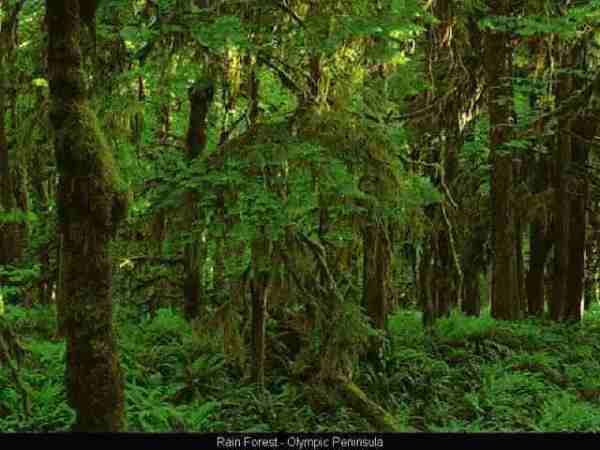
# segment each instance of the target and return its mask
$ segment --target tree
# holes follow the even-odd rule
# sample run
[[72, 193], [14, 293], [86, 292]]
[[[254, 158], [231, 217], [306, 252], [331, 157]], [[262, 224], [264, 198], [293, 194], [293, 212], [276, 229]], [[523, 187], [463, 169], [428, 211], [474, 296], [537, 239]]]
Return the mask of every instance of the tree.
[[[184, 288], [184, 311], [187, 319], [193, 319], [198, 316], [203, 287], [202, 271], [204, 266], [203, 261], [205, 257], [205, 244], [199, 236], [203, 234], [204, 223], [197, 224], [196, 222], [203, 222], [202, 214], [199, 210], [199, 197], [196, 192], [187, 192], [186, 196], [187, 222], [188, 231], [192, 234], [191, 242], [187, 243], [184, 250], [185, 279]], [[209, 79], [198, 80], [190, 89], [189, 96], [191, 106], [187, 139], [187, 156], [190, 164], [197, 160], [206, 146], [206, 120], [214, 95], [213, 82]], [[195, 226], [201, 229], [199, 233], [194, 230]]]
[[109, 251], [109, 244], [120, 220], [124, 218], [127, 208], [127, 197], [120, 186], [119, 175], [111, 150], [97, 122], [96, 116], [88, 99], [83, 75], [81, 45], [82, 22], [79, 0], [52, 0], [46, 2], [48, 33], [48, 62], [51, 103], [50, 119], [54, 130], [55, 153], [59, 175], [58, 200], [59, 228], [62, 240], [61, 256], [63, 265], [63, 292], [62, 296], [66, 337], [66, 380], [68, 400], [77, 415], [72, 430], [89, 432], [120, 431], [124, 428], [123, 405], [123, 387], [112, 322], [112, 263]]
[[[15, 60], [15, 48], [17, 44], [17, 31], [20, 13], [25, 2], [21, 0], [10, 4], [4, 1], [0, 6], [3, 16], [0, 20], [0, 209], [7, 215], [1, 220], [3, 231], [0, 235], [0, 265], [14, 264], [23, 254], [25, 245], [23, 229], [24, 219], [20, 213], [26, 210], [26, 204], [20, 201], [18, 195], [20, 179], [20, 171], [10, 166], [17, 166], [16, 162], [11, 158], [6, 123], [9, 109], [8, 105], [14, 105], [16, 93], [16, 89], [10, 89], [11, 68], [14, 68]], [[13, 109], [13, 124], [16, 122]]]
[[[520, 313], [520, 303], [518, 292], [515, 216], [513, 158], [508, 144], [511, 138], [511, 124], [515, 122], [513, 117], [512, 64], [512, 47], [509, 32], [492, 27], [488, 31], [486, 37], [484, 62], [488, 89], [488, 111], [490, 119], [490, 154], [492, 170], [491, 193], [493, 240], [492, 317], [509, 320], [518, 318]], [[512, 2], [508, 0], [492, 0], [488, 2], [490, 15], [499, 20], [498, 26], [502, 26], [500, 20], [509, 16], [512, 10]]]

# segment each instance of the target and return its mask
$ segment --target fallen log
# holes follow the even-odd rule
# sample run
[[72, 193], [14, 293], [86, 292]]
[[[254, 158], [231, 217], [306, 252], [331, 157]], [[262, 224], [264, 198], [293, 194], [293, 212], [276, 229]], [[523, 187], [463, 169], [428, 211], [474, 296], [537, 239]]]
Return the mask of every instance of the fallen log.
[[343, 401], [349, 405], [354, 411], [363, 417], [379, 432], [414, 432], [415, 430], [405, 426], [400, 425], [392, 415], [376, 403], [369, 399], [362, 389], [361, 389], [354, 383], [343, 378], [338, 378], [337, 383], [338, 391]]

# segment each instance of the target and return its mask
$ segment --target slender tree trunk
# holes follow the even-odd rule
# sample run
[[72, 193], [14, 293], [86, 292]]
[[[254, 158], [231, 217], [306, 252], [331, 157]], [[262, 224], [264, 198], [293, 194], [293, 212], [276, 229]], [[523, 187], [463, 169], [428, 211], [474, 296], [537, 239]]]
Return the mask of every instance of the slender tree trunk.
[[112, 263], [109, 253], [109, 245], [119, 221], [126, 215], [127, 195], [117, 191], [119, 180], [116, 164], [87, 99], [82, 69], [80, 4], [77, 0], [50, 0], [46, 2], [49, 39], [48, 64], [52, 105], [50, 115], [55, 134], [55, 151], [58, 171], [60, 175], [57, 200], [60, 232], [63, 236], [62, 257], [64, 280], [63, 292], [66, 338], [66, 379], [68, 402], [76, 412], [75, 431], [97, 432], [104, 431], [121, 431], [124, 427], [123, 402], [123, 387], [112, 324]]
[[[438, 246], [438, 257], [436, 261], [435, 278], [433, 288], [437, 291], [438, 305], [436, 313], [436, 317], [446, 317], [450, 315], [451, 308], [455, 301], [456, 295], [453, 289], [452, 274], [454, 273], [449, 241], [448, 230], [444, 229], [439, 232], [437, 236]], [[440, 211], [438, 215], [440, 221], [444, 220]]]
[[593, 266], [594, 256], [594, 247], [592, 239], [588, 239], [586, 235], [585, 264], [584, 295], [584, 306], [586, 311], [590, 310], [595, 301], [596, 281], [596, 272]]
[[423, 253], [419, 262], [419, 288], [418, 288], [421, 307], [423, 315], [423, 325], [427, 328], [431, 328], [435, 322], [437, 309], [432, 286], [434, 265], [431, 247], [428, 242], [423, 249]]
[[45, 159], [40, 155], [36, 155], [33, 160], [34, 165], [33, 174], [31, 178], [32, 187], [38, 202], [43, 224], [42, 233], [43, 239], [38, 249], [38, 256], [40, 263], [40, 271], [42, 275], [38, 285], [39, 291], [39, 299], [41, 304], [48, 305], [52, 303], [52, 291], [51, 287], [53, 283], [52, 269], [50, 265], [50, 248], [51, 240], [49, 236], [52, 225], [51, 216], [49, 209], [49, 198], [45, 174]]
[[66, 321], [67, 313], [65, 295], [65, 279], [64, 248], [64, 240], [63, 233], [59, 230], [58, 234], [57, 261], [57, 267], [58, 275], [56, 291], [56, 308], [57, 322], [56, 339], [64, 339], [67, 333], [66, 326]]
[[272, 269], [270, 266], [271, 254], [270, 241], [264, 226], [259, 226], [257, 231], [258, 235], [254, 239], [252, 243], [252, 277], [251, 284], [252, 306], [252, 381], [262, 388], [264, 386], [265, 376], [266, 322], [267, 305], [269, 300], [270, 283], [271, 277], [270, 273]]

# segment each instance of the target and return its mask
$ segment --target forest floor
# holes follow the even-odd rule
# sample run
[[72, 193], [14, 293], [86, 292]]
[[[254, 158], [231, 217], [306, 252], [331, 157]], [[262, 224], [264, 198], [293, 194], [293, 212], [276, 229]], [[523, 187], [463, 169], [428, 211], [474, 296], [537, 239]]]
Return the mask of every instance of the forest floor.
[[[402, 311], [392, 316], [389, 326], [391, 336], [384, 356], [376, 368], [366, 364], [354, 373], [354, 380], [370, 398], [388, 410], [405, 428], [429, 432], [600, 431], [600, 311], [591, 311], [581, 325], [558, 325], [543, 321], [499, 322], [487, 317], [472, 319], [457, 315], [439, 321], [432, 335], [424, 333], [418, 312]], [[291, 380], [284, 370], [273, 369], [269, 374], [266, 392], [259, 394], [255, 387], [246, 383], [243, 373], [227, 363], [219, 337], [208, 338], [192, 329], [176, 311], [162, 308], [153, 319], [135, 320], [131, 314], [119, 310], [117, 323], [122, 365], [125, 374], [126, 414], [129, 431], [159, 432], [284, 431], [373, 431], [366, 420], [322, 392], [315, 386]], [[66, 403], [64, 388], [64, 343], [53, 338], [55, 327], [54, 313], [46, 307], [30, 308], [8, 307], [5, 316], [18, 336], [23, 352], [19, 356], [18, 373], [31, 406], [25, 407], [23, 389], [18, 389], [8, 364], [0, 364], [0, 432], [66, 431], [73, 419], [73, 413]]]

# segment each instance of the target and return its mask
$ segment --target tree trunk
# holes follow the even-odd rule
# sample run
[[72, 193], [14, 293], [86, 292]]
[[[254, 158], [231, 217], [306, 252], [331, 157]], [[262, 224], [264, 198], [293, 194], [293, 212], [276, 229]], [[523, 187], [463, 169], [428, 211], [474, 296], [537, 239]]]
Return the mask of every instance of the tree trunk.
[[[5, 109], [2, 105], [6, 103], [2, 78], [2, 74], [5, 68], [0, 68], [0, 204], [2, 212], [7, 213], [13, 212], [15, 208], [15, 201], [13, 193], [12, 180], [10, 170], [8, 140], [7, 142], [5, 123]], [[17, 257], [16, 223], [10, 221], [2, 224], [3, 231], [0, 235], [0, 265], [12, 264]]]
[[462, 312], [468, 316], [479, 317], [481, 310], [481, 300], [479, 282], [479, 271], [473, 270], [465, 270], [464, 281], [462, 305]]
[[526, 284], [528, 303], [528, 314], [539, 317], [543, 315], [545, 302], [545, 284], [544, 280], [546, 261], [552, 245], [552, 242], [550, 238], [551, 232], [546, 230], [544, 224], [537, 220], [530, 225], [530, 255], [529, 268], [526, 279]]
[[[586, 208], [589, 192], [587, 176], [578, 181], [579, 187], [578, 191], [571, 202], [571, 213], [569, 235], [569, 270], [567, 276], [567, 282], [565, 319], [571, 321], [578, 321], [582, 319], [582, 311], [584, 290], [586, 234], [587, 214]], [[573, 157], [574, 163], [583, 165], [587, 164], [588, 155], [588, 150], [583, 142], [574, 142], [573, 149]], [[587, 133], [580, 134], [581, 130], [574, 130], [580, 136], [586, 136]]]
[[484, 246], [486, 239], [486, 230], [480, 226], [476, 226], [472, 228], [466, 250], [464, 252], [464, 261], [463, 265], [464, 275], [464, 280], [462, 300], [462, 312], [468, 316], [479, 316], [481, 311], [481, 295], [479, 281], [482, 270], [485, 266], [484, 261]]
[[[185, 279], [184, 284], [184, 315], [189, 320], [198, 318], [203, 288], [202, 272], [204, 260], [206, 256], [206, 249], [203, 241], [204, 225], [198, 203], [200, 199], [198, 193], [190, 191], [185, 196], [187, 230], [191, 233], [191, 241], [185, 245], [184, 252]], [[214, 95], [212, 80], [206, 79], [197, 82], [190, 88], [189, 97], [191, 105], [188, 131], [187, 136], [187, 155], [190, 165], [202, 152], [206, 146], [206, 137], [207, 129], [206, 120]], [[200, 230], [196, 231], [197, 222], [200, 222]]]
[[425, 243], [422, 256], [419, 262], [419, 273], [418, 278], [419, 282], [418, 293], [422, 310], [422, 314], [423, 326], [426, 328], [431, 328], [435, 322], [437, 309], [432, 286], [434, 265], [430, 243]]
[[[2, 9], [3, 17], [0, 24], [0, 212], [11, 213], [19, 210], [15, 195], [16, 179], [11, 173], [10, 167], [9, 146], [6, 127], [6, 118], [8, 111], [8, 103], [13, 104], [14, 99], [7, 95], [9, 91], [9, 78], [8, 69], [14, 62], [13, 54], [15, 43], [15, 32], [17, 25], [19, 12], [22, 5], [18, 4], [11, 8], [3, 4]], [[23, 255], [20, 236], [20, 223], [10, 220], [2, 224], [2, 233], [0, 233], [0, 265], [12, 264]]]
[[[597, 121], [592, 114], [581, 114], [572, 126], [572, 158], [573, 168], [579, 175], [576, 181], [570, 189], [573, 193], [570, 208], [571, 215], [569, 227], [569, 270], [567, 276], [567, 286], [565, 320], [576, 321], [581, 320], [583, 312], [585, 269], [585, 260], [587, 217], [587, 206], [589, 202], [589, 178], [587, 172], [587, 168], [589, 152], [588, 143], [593, 141], [597, 128]], [[585, 45], [578, 45], [573, 51], [573, 57], [576, 61], [576, 66], [585, 71]], [[574, 84], [576, 89], [582, 87], [579, 80]]]
[[[491, 193], [493, 217], [493, 287], [491, 311], [494, 318], [508, 320], [518, 319], [519, 310], [516, 247], [516, 229], [513, 199], [514, 178], [512, 156], [509, 149], [504, 146], [510, 141], [513, 106], [512, 87], [512, 50], [509, 33], [491, 29], [487, 34], [484, 65], [488, 87], [488, 107], [490, 119], [490, 155], [492, 167]], [[511, 0], [489, 0], [490, 14], [496, 16], [509, 16], [511, 11]]]
[[364, 271], [363, 292], [363, 304], [365, 308], [373, 326], [377, 329], [384, 330], [385, 328], [389, 297], [390, 293], [391, 273], [391, 250], [387, 232], [381, 225], [369, 224], [363, 230]]
[[271, 270], [270, 263], [271, 252], [269, 238], [266, 236], [264, 226], [259, 226], [257, 231], [258, 235], [254, 239], [252, 245], [252, 277], [251, 284], [252, 306], [252, 379], [261, 389], [264, 385], [265, 377], [265, 366], [266, 316], [270, 285], [270, 274]]
[[[554, 166], [555, 170], [554, 181], [555, 196], [554, 200], [555, 234], [554, 259], [554, 274], [551, 299], [549, 311], [551, 319], [558, 321], [563, 319], [566, 309], [567, 285], [569, 266], [569, 254], [571, 197], [568, 190], [568, 175], [567, 170], [572, 158], [572, 138], [570, 134], [571, 119], [559, 117], [558, 124], [559, 129], [554, 154]], [[559, 76], [556, 95], [558, 104], [568, 100], [572, 92], [573, 84], [572, 77], [566, 73]], [[568, 68], [571, 57], [570, 52], [563, 56], [562, 68]]]
[[46, 2], [49, 39], [48, 62], [50, 84], [51, 106], [50, 118], [55, 132], [55, 154], [60, 177], [57, 197], [59, 228], [63, 237], [62, 256], [64, 283], [62, 295], [65, 309], [66, 353], [66, 386], [69, 405], [77, 412], [73, 430], [91, 432], [121, 431], [124, 427], [123, 404], [123, 387], [112, 323], [112, 263], [109, 253], [109, 245], [119, 221], [125, 217], [127, 206], [126, 194], [117, 191], [119, 180], [116, 164], [87, 99], [82, 70], [80, 5], [77, 0], [54, 0]]
[[397, 422], [393, 415], [392, 415], [377, 404], [368, 398], [366, 394], [353, 382], [342, 379], [338, 381], [338, 388], [342, 398], [353, 409], [360, 415], [366, 419], [378, 432], [398, 432], [415, 431], [413, 430], [403, 429]]

